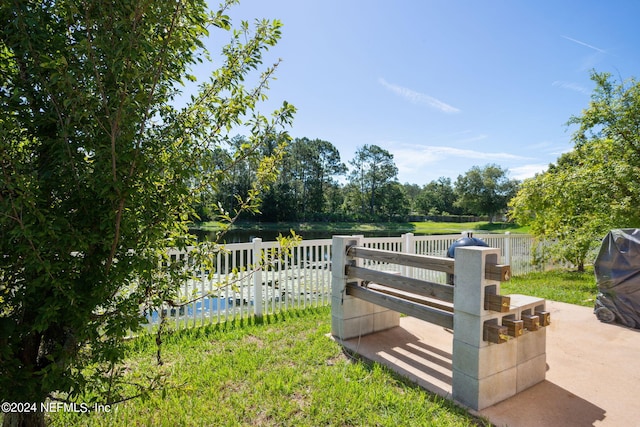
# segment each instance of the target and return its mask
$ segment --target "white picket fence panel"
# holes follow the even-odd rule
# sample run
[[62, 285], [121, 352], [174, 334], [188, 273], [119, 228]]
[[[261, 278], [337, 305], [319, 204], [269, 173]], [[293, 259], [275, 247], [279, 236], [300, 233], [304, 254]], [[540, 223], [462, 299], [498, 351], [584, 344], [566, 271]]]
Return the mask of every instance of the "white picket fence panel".
[[[201, 298], [179, 308], [165, 307], [164, 312], [171, 325], [179, 329], [194, 326], [218, 323], [227, 319], [243, 318], [286, 310], [329, 305], [331, 301], [331, 239], [304, 240], [288, 254], [282, 254], [278, 242], [264, 242], [259, 238], [247, 243], [224, 244], [224, 252], [217, 254], [214, 273], [210, 276], [208, 271], [193, 271], [192, 279], [186, 281], [180, 289], [180, 296], [186, 301]], [[376, 237], [364, 239], [364, 246], [371, 248], [436, 256], [445, 256], [448, 249], [461, 235], [445, 235], [415, 236], [410, 233], [395, 237]], [[502, 263], [511, 265], [512, 275], [519, 275], [540, 269], [532, 265], [533, 236], [505, 234], [473, 234], [486, 242], [489, 246], [501, 249]], [[446, 283], [446, 274], [421, 269], [404, 267], [404, 274], [425, 280]], [[253, 266], [259, 264], [262, 254], [274, 250], [279, 259], [268, 268], [252, 270]], [[156, 311], [147, 315], [149, 330], [160, 322], [160, 314]], [[169, 250], [169, 256], [182, 259], [189, 259], [189, 251]], [[389, 266], [368, 261], [367, 267], [389, 270]], [[234, 281], [232, 286], [220, 286], [227, 281]]]

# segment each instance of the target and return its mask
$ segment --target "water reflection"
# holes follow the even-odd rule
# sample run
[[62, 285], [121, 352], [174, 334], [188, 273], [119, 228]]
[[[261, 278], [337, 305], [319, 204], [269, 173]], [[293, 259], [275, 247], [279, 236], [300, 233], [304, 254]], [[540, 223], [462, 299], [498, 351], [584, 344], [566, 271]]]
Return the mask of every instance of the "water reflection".
[[[324, 239], [331, 239], [333, 235], [363, 235], [366, 237], [389, 237], [402, 235], [403, 232], [396, 230], [376, 230], [368, 231], [339, 229], [335, 231], [327, 230], [293, 230], [305, 240]], [[228, 231], [222, 239], [224, 243], [243, 243], [250, 242], [255, 238], [262, 238], [263, 241], [275, 241], [278, 235], [286, 236], [290, 234], [290, 229], [274, 230], [246, 230], [238, 229]], [[200, 230], [190, 230], [201, 241], [215, 239], [216, 232]]]

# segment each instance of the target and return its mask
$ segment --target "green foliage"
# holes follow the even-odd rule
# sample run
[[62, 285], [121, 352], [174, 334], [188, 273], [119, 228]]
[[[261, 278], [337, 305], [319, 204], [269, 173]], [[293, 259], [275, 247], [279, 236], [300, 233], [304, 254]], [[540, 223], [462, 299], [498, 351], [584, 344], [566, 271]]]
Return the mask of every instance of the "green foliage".
[[380, 199], [381, 199], [379, 211], [378, 215], [386, 220], [391, 221], [395, 218], [403, 218], [410, 212], [410, 204], [404, 188], [401, 184], [395, 181], [384, 184], [382, 187]]
[[329, 201], [329, 190], [335, 183], [334, 177], [342, 175], [346, 172], [346, 167], [341, 161], [339, 151], [329, 142], [317, 139], [300, 138], [293, 140], [291, 154], [294, 161], [291, 168], [293, 177], [296, 182], [296, 198], [299, 215], [298, 219], [307, 220], [316, 213], [328, 213]]
[[424, 186], [415, 203], [418, 212], [427, 215], [436, 215], [450, 213], [455, 214], [461, 212], [455, 205], [457, 197], [450, 178], [440, 177], [439, 179], [431, 182]]
[[[397, 168], [390, 153], [374, 145], [366, 145], [358, 149], [350, 164], [347, 184], [340, 183], [337, 178], [347, 173], [347, 167], [341, 161], [339, 151], [328, 141], [303, 137], [295, 139], [279, 150], [282, 158], [278, 168], [278, 177], [263, 194], [259, 206], [249, 210], [256, 220], [269, 222], [292, 221], [388, 221], [399, 220], [409, 214], [437, 215], [462, 214], [466, 211], [476, 215], [501, 212], [506, 209], [505, 201], [513, 196], [517, 182], [506, 178], [507, 171], [493, 165], [482, 168], [476, 166], [459, 178], [455, 189], [450, 178], [441, 177], [421, 187], [415, 184], [398, 184], [397, 179]], [[215, 217], [220, 208], [231, 212], [241, 205], [237, 195], [247, 195], [255, 178], [255, 160], [250, 156], [237, 158], [248, 142], [245, 137], [237, 136], [232, 141], [232, 148], [228, 151], [221, 150], [216, 156], [216, 167], [227, 171], [214, 192], [215, 196], [198, 201], [198, 215], [205, 221]], [[275, 140], [264, 154], [275, 155]], [[253, 218], [244, 214], [243, 219]]]
[[339, 152], [335, 146], [329, 142], [318, 139], [298, 138], [293, 140], [288, 148], [279, 178], [272, 190], [264, 200], [261, 218], [268, 221], [322, 219], [333, 212], [336, 204], [332, 198], [335, 194], [336, 183], [335, 178], [346, 173], [346, 167], [341, 161]]
[[[3, 178], [0, 190], [0, 297], [0, 401], [39, 402], [46, 398], [71, 399], [90, 388], [102, 392], [96, 399], [111, 401], [122, 398], [116, 363], [124, 356], [123, 336], [139, 328], [145, 311], [175, 297], [176, 287], [184, 277], [182, 262], [166, 259], [167, 246], [183, 247], [190, 243], [186, 230], [199, 200], [219, 183], [227, 171], [219, 166], [217, 154], [227, 146], [229, 130], [244, 126], [250, 134], [246, 145], [234, 154], [239, 158], [259, 150], [268, 143], [287, 140], [280, 127], [290, 124], [294, 108], [286, 103], [269, 118], [254, 112], [264, 95], [276, 66], [266, 68], [253, 87], [245, 87], [248, 78], [261, 67], [262, 54], [280, 38], [280, 21], [257, 21], [253, 29], [245, 21], [231, 35], [231, 42], [222, 48], [221, 63], [184, 109], [171, 107], [184, 80], [193, 80], [188, 67], [209, 58], [202, 41], [211, 32], [228, 40], [231, 23], [225, 11], [234, 1], [209, 14], [204, 0], [132, 2], [92, 1], [32, 1], [1, 3], [0, 10], [0, 162]], [[255, 181], [239, 202], [240, 209], [257, 209], [259, 191], [275, 180], [277, 150], [259, 159]], [[228, 222], [238, 213], [222, 211], [218, 214]], [[140, 387], [150, 387], [143, 378]]]
[[496, 165], [487, 165], [482, 168], [475, 166], [468, 171], [463, 175], [458, 176], [455, 185], [455, 192], [457, 195], [456, 205], [464, 209], [468, 212], [484, 214], [488, 215], [492, 221], [495, 215], [506, 210], [509, 200], [515, 195], [519, 185], [518, 181], [508, 179], [507, 174], [508, 171]]
[[575, 144], [574, 150], [564, 154], [544, 173], [524, 182], [519, 193], [511, 202], [512, 216], [518, 223], [530, 226], [532, 233], [544, 241], [542, 257], [568, 261], [581, 268], [599, 245], [600, 239], [612, 228], [640, 226], [640, 215], [637, 208], [640, 202], [640, 186], [638, 180], [640, 164], [639, 152], [640, 146], [640, 116], [636, 114], [640, 109], [640, 85], [632, 80], [626, 84], [614, 85], [608, 74], [593, 73], [592, 78], [597, 85], [589, 108], [583, 111], [581, 116], [572, 117], [568, 123], [580, 125], [573, 137]]
[[[380, 147], [375, 145], [365, 145], [357, 149], [354, 157], [350, 162], [353, 168], [349, 176], [349, 184], [346, 190], [345, 198], [349, 204], [348, 210], [362, 218], [374, 219], [377, 215], [394, 214], [399, 205], [398, 200], [394, 201], [393, 205], [389, 205], [390, 200], [383, 197], [384, 191], [390, 189], [389, 185], [396, 181], [398, 170], [393, 160], [393, 155]], [[407, 205], [403, 192], [395, 194], [401, 198], [401, 205]]]
[[208, 219], [215, 214], [215, 203], [230, 211], [237, 209], [240, 205], [237, 195], [247, 195], [256, 178], [256, 164], [264, 154], [278, 155], [279, 160], [272, 171], [277, 173], [277, 177], [263, 193], [259, 205], [255, 209], [245, 210], [265, 221], [300, 220], [323, 219], [335, 212], [341, 203], [340, 194], [336, 195], [337, 183], [334, 178], [345, 173], [346, 167], [340, 160], [339, 152], [331, 143], [318, 139], [298, 138], [284, 145], [270, 144], [264, 152], [238, 158], [237, 154], [247, 143], [246, 138], [239, 136], [233, 139], [234, 152], [221, 152], [218, 161], [227, 171], [222, 183], [216, 188], [215, 196], [201, 202], [201, 218]]
[[600, 145], [596, 151], [593, 143], [590, 151], [579, 148], [564, 155], [546, 172], [524, 182], [519, 193], [511, 202], [512, 210], [511, 215], [518, 223], [530, 226], [532, 234], [546, 241], [541, 247], [540, 261], [551, 259], [571, 262], [577, 266], [584, 265], [592, 250], [598, 246], [598, 239], [605, 234], [607, 229], [622, 218], [617, 219], [609, 195], [609, 181], [612, 177], [609, 168], [610, 163], [603, 161], [605, 145]]

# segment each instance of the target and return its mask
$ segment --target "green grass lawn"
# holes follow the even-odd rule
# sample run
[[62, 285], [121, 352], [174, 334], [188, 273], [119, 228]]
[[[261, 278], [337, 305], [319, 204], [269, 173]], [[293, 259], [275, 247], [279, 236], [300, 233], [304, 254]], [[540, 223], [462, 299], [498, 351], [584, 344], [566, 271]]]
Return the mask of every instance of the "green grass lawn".
[[528, 233], [528, 227], [521, 227], [516, 224], [510, 223], [500, 223], [502, 222], [491, 223], [484, 221], [478, 222], [456, 223], [444, 223], [427, 221], [425, 222], [416, 222], [410, 223], [414, 227], [411, 232], [418, 234], [459, 234], [465, 231], [471, 231], [481, 233], [485, 232], [496, 233], [503, 233], [508, 231], [514, 233]]
[[562, 270], [543, 272], [530, 273], [525, 275], [513, 277], [510, 281], [501, 284], [501, 294], [518, 294], [531, 295], [550, 300], [564, 302], [584, 306], [593, 307], [597, 292], [596, 282], [592, 266], [587, 268], [583, 273], [575, 271]]
[[[328, 233], [349, 232], [386, 231], [395, 231], [399, 234], [411, 232], [417, 234], [459, 234], [465, 231], [503, 233], [507, 231], [514, 233], [528, 233], [528, 228], [511, 223], [490, 223], [485, 221], [460, 223], [452, 222], [440, 222], [424, 221], [426, 222], [384, 223], [361, 223], [347, 222], [329, 223], [319, 222], [293, 223], [289, 222], [275, 223], [265, 223], [243, 222], [235, 224], [231, 229], [259, 230], [290, 230], [327, 231]], [[218, 231], [222, 225], [217, 222], [205, 222], [197, 225], [199, 229], [207, 231]]]
[[[246, 319], [173, 333], [165, 339], [163, 352], [165, 364], [159, 368], [155, 363], [155, 345], [152, 337], [142, 337], [132, 341], [126, 363], [126, 370], [132, 379], [158, 372], [167, 375], [168, 383], [163, 392], [154, 392], [144, 399], [136, 399], [116, 405], [110, 413], [75, 414], [62, 412], [48, 415], [53, 426], [372, 426], [469, 426], [490, 425], [486, 420], [478, 419], [449, 401], [436, 396], [401, 378], [378, 364], [365, 363], [343, 352], [341, 347], [328, 337], [331, 321], [330, 307], [301, 311], [292, 311], [268, 316], [261, 322]], [[583, 273], [559, 271], [530, 274], [513, 278], [502, 285], [502, 294], [521, 293], [574, 304], [592, 306], [596, 291], [593, 270]]]
[[[64, 413], [52, 414], [50, 421], [57, 426], [363, 426], [476, 426], [490, 424], [469, 414], [465, 410], [402, 379], [380, 365], [361, 362], [344, 353], [341, 347], [328, 337], [331, 322], [330, 307], [300, 311], [292, 311], [269, 317], [262, 324], [247, 320], [175, 333], [165, 340], [164, 354], [165, 364], [160, 370], [169, 375], [169, 384], [164, 393], [154, 392], [146, 399], [138, 399], [119, 404], [109, 413], [80, 414]], [[150, 373], [160, 368], [155, 366], [155, 345], [152, 339], [142, 338], [133, 343], [126, 363], [132, 377]]]

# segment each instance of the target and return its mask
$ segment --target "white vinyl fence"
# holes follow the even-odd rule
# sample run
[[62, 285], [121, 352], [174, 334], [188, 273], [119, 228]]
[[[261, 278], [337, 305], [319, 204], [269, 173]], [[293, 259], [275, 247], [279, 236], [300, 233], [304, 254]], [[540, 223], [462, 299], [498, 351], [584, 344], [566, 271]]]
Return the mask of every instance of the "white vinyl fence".
[[[193, 277], [180, 288], [180, 296], [186, 301], [195, 301], [178, 308], [166, 307], [163, 311], [170, 324], [178, 328], [217, 323], [226, 319], [251, 317], [293, 308], [303, 308], [329, 305], [331, 300], [331, 239], [313, 240], [304, 240], [288, 254], [283, 253], [278, 242], [264, 242], [258, 238], [248, 243], [227, 244], [216, 258], [214, 271], [193, 271]], [[426, 236], [415, 236], [410, 233], [398, 237], [364, 238], [364, 246], [372, 248], [436, 256], [446, 256], [447, 248], [462, 235]], [[511, 265], [513, 276], [537, 270], [531, 263], [533, 239], [530, 235], [514, 235], [507, 234], [473, 234], [492, 247], [501, 248], [501, 263]], [[447, 279], [444, 273], [433, 272], [405, 267], [404, 273], [427, 280], [445, 283]], [[275, 261], [264, 268], [257, 268], [265, 253], [273, 253]], [[147, 315], [149, 328], [159, 323], [160, 317], [158, 311]], [[189, 258], [189, 252], [170, 251], [169, 256], [179, 258]], [[372, 261], [367, 267], [377, 268]], [[388, 269], [388, 265], [378, 267]]]

